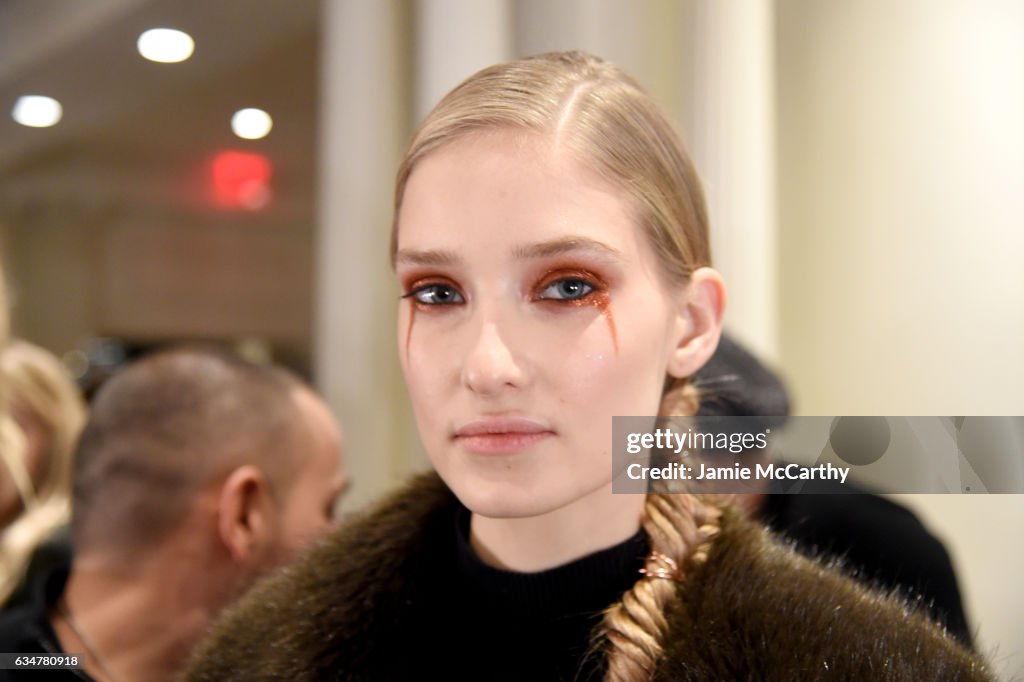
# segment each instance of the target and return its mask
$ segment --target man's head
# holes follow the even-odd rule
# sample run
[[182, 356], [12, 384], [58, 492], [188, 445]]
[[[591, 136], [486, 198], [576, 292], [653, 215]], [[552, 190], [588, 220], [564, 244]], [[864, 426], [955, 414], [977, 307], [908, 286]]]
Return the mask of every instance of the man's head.
[[254, 365], [222, 352], [183, 347], [147, 356], [114, 376], [97, 394], [74, 460], [72, 529], [77, 558], [99, 555], [142, 558], [166, 543], [183, 539], [219, 558], [240, 576], [253, 576], [291, 558], [332, 525], [334, 504], [347, 483], [341, 469], [341, 435], [326, 406], [297, 378], [281, 368]]

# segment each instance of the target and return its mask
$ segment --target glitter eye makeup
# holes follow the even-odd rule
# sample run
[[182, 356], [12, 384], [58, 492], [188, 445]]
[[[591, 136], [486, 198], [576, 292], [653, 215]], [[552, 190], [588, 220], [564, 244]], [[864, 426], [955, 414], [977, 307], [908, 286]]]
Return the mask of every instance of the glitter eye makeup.
[[[618, 354], [617, 331], [611, 307], [611, 302], [607, 281], [590, 270], [574, 266], [562, 266], [547, 271], [534, 289], [533, 299], [555, 305], [563, 305], [577, 307], [589, 306], [598, 310], [608, 325], [614, 349]], [[563, 286], [560, 292], [564, 297], [541, 295], [559, 285]]]
[[416, 318], [417, 311], [421, 308], [438, 308], [465, 303], [465, 299], [452, 282], [445, 277], [430, 276], [426, 277], [421, 275], [411, 277], [404, 283], [403, 287], [407, 292], [399, 298], [410, 301], [410, 318], [405, 343], [407, 355], [412, 331]]

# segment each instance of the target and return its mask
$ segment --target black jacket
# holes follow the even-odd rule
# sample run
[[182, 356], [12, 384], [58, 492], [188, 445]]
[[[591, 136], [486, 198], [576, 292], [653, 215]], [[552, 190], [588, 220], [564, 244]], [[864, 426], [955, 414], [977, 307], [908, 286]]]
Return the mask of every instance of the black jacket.
[[[13, 653], [65, 655], [51, 624], [49, 612], [61, 597], [68, 575], [68, 566], [55, 566], [50, 569], [34, 575], [37, 579], [27, 585], [26, 599], [14, 607], [0, 612], [0, 652]], [[58, 682], [65, 681], [74, 682], [89, 681], [93, 679], [82, 669], [64, 669], [32, 670], [28, 669], [0, 670], [0, 682], [44, 680]]]

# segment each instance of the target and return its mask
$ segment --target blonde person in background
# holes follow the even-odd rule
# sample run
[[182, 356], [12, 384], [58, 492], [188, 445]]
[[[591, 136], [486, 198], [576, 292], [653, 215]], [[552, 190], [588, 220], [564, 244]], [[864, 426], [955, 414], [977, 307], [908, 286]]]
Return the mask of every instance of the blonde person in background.
[[[0, 507], [6, 506], [3, 500], [16, 494], [16, 483], [6, 462], [24, 451], [24, 437], [8, 413], [7, 404], [7, 383], [5, 377], [0, 372]], [[0, 349], [6, 346], [8, 333], [8, 315], [5, 278], [2, 262], [0, 262]], [[0, 520], [0, 539], [2, 539], [6, 522]], [[0, 548], [0, 562], [7, 553]], [[0, 577], [0, 584], [6, 584], [6, 580]], [[0, 567], [0, 574], [5, 570]]]
[[[0, 262], [0, 346], [6, 343], [8, 332], [8, 315], [6, 293], [6, 285], [4, 272], [2, 262]], [[5, 393], [4, 384], [0, 380], [0, 406], [3, 406], [3, 397]]]
[[620, 70], [590, 55], [560, 52], [502, 64], [478, 72], [446, 96], [421, 125], [399, 169], [391, 254], [402, 289], [397, 326], [398, 351], [421, 439], [436, 471], [423, 475], [335, 535], [297, 565], [253, 590], [214, 631], [191, 671], [191, 680], [616, 680], [988, 680], [984, 663], [918, 613], [794, 553], [721, 499], [684, 494], [614, 494], [611, 452], [613, 415], [695, 414], [700, 398], [689, 379], [713, 354], [721, 331], [725, 286], [710, 265], [708, 226], [699, 180], [672, 126], [647, 94]]
[[[20, 434], [17, 434], [7, 411], [7, 387], [5, 378], [0, 374], [0, 462], [6, 461], [9, 452], [13, 451], [15, 447], [22, 447]], [[1, 261], [0, 264], [0, 350], [7, 344], [7, 332], [8, 316], [5, 286], [5, 278]], [[13, 482], [5, 483], [4, 474], [0, 472], [0, 491], [4, 490], [6, 485], [13, 486]], [[0, 492], [0, 499], [4, 494]]]
[[0, 374], [7, 390], [7, 415], [12, 443], [3, 453], [4, 472], [0, 472], [0, 558], [0, 603], [4, 602], [21, 580], [32, 552], [55, 531], [68, 523], [72, 450], [86, 418], [85, 404], [77, 387], [60, 361], [49, 352], [26, 341], [13, 339], [0, 352]]
[[[0, 458], [4, 457], [6, 452], [14, 447], [12, 426], [7, 414], [6, 399], [7, 389], [5, 380], [0, 375]], [[8, 315], [5, 277], [2, 262], [0, 262], [0, 349], [6, 345], [8, 334]]]

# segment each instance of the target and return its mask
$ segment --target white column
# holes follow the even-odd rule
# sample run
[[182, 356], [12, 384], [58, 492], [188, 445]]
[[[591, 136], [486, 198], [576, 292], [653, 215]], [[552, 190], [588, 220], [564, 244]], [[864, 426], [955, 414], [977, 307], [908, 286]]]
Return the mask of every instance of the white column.
[[651, 30], [651, 17], [656, 15], [654, 6], [649, 1], [621, 0], [516, 0], [514, 8], [516, 28], [516, 52], [521, 56], [544, 52], [577, 49], [587, 51], [613, 62], [647, 84]]
[[404, 4], [396, 0], [328, 0], [324, 1], [320, 139], [315, 342], [314, 356], [316, 384], [342, 422], [346, 442], [347, 466], [355, 485], [346, 507], [358, 506], [392, 486], [409, 470], [407, 451], [413, 438], [397, 364], [395, 321], [398, 291], [387, 263], [394, 174], [408, 134], [408, 86], [403, 59], [406, 41], [402, 33]]
[[417, 119], [423, 118], [443, 95], [463, 80], [480, 69], [512, 58], [511, 10], [507, 0], [420, 0], [416, 6], [416, 105]]
[[690, 29], [684, 49], [692, 50], [692, 73], [683, 75], [690, 88], [686, 116], [688, 145], [703, 181], [709, 208], [715, 265], [722, 273], [730, 292], [726, 326], [763, 358], [777, 359], [777, 253], [774, 112], [773, 6], [771, 0], [694, 0], [689, 9]]

